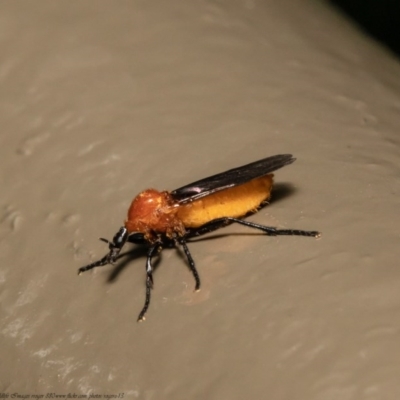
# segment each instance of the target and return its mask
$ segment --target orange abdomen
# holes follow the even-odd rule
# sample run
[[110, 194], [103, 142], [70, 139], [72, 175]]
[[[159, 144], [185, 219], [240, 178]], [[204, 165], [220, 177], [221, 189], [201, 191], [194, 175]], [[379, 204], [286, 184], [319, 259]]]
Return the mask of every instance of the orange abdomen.
[[185, 227], [193, 228], [198, 227], [214, 219], [222, 217], [232, 217], [237, 218], [245, 215], [250, 212], [254, 212], [263, 202], [269, 199], [273, 181], [273, 174], [254, 179], [242, 185], [238, 186], [215, 193], [193, 202], [179, 207], [177, 212], [177, 216], [183, 223]]

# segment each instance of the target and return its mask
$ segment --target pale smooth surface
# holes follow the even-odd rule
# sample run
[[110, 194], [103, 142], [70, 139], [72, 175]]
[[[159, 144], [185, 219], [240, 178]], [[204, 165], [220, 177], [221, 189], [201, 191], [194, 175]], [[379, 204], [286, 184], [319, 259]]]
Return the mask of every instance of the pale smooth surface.
[[[141, 399], [288, 399], [305, 400], [400, 399], [400, 268], [399, 264], [400, 120], [400, 62], [365, 36], [327, 5], [310, 0], [260, 1], [58, 1], [42, 0], [38, 2], [3, 1], [0, 17], [0, 139], [1, 167], [0, 226], [1, 340], [0, 391], [9, 394], [108, 394]], [[298, 161], [275, 174], [283, 189], [272, 204], [249, 219], [278, 227], [321, 230], [321, 240], [298, 237], [267, 238], [234, 225], [190, 246], [202, 279], [202, 292], [193, 293], [194, 281], [180, 254], [166, 249], [155, 275], [152, 303], [145, 323], [135, 323], [144, 300], [145, 259], [139, 251], [124, 263], [76, 276], [77, 268], [103, 256], [108, 248], [97, 237], [111, 238], [123, 221], [132, 197], [145, 188], [172, 189], [229, 168], [278, 153], [293, 153]]]

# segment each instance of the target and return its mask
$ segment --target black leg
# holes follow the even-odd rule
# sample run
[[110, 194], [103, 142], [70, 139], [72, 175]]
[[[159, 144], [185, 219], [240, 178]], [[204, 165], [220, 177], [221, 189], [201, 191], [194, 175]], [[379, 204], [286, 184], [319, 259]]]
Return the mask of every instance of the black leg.
[[187, 229], [187, 233], [184, 237], [189, 238], [200, 236], [204, 234], [212, 232], [228, 225], [232, 222], [227, 219], [228, 218], [220, 218], [213, 220], [201, 226], [200, 227]]
[[114, 263], [118, 257], [121, 250], [128, 238], [128, 233], [125, 227], [121, 227], [118, 232], [114, 236], [112, 242], [103, 238], [99, 239], [109, 245], [109, 253], [101, 259], [86, 266], [82, 267], [78, 269], [78, 275], [84, 272], [92, 269], [96, 267], [104, 266], [105, 265]]
[[148, 309], [150, 302], [151, 294], [151, 290], [153, 287], [153, 274], [152, 276], [153, 268], [151, 262], [153, 256], [162, 248], [160, 243], [158, 242], [151, 247], [150, 247], [147, 255], [146, 268], [146, 293], [145, 302], [143, 307], [138, 317], [138, 321], [142, 321], [145, 320], [145, 315]]
[[201, 226], [190, 231], [188, 237], [199, 236], [206, 233], [211, 232], [219, 228], [226, 226], [231, 223], [236, 223], [252, 228], [260, 230], [270, 236], [287, 235], [305, 236], [312, 237], [319, 237], [320, 233], [316, 231], [310, 231], [287, 229], [279, 229], [262, 225], [244, 220], [230, 217], [223, 217], [211, 221]]
[[188, 261], [189, 267], [194, 277], [195, 281], [195, 291], [199, 291], [200, 289], [200, 280], [199, 275], [195, 266], [195, 263], [188, 248], [186, 244], [185, 238], [181, 238], [183, 237], [177, 239], [178, 242], [182, 247], [184, 251]]
[[86, 266], [82, 267], [78, 269], [78, 275], [80, 275], [82, 273], [97, 267], [103, 266], [108, 264], [112, 263], [111, 258], [109, 254], [108, 254], [101, 259]]

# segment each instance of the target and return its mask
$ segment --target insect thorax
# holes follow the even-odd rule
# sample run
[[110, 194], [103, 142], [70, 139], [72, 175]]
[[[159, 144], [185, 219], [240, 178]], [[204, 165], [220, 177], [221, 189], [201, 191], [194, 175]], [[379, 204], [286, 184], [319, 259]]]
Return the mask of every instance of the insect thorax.
[[170, 194], [166, 191], [160, 192], [154, 189], [149, 189], [140, 193], [132, 202], [128, 212], [128, 216], [125, 222], [125, 226], [129, 232], [140, 232], [144, 234], [147, 240], [153, 241], [157, 234], [164, 234], [171, 238], [175, 234], [180, 235], [184, 234], [184, 227], [182, 223], [177, 217], [177, 208]]

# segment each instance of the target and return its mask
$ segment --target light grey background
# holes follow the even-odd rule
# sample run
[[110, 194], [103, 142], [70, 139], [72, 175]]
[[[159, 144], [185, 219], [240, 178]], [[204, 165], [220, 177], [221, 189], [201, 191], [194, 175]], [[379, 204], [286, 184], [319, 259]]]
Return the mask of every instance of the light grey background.
[[[0, 222], [1, 342], [0, 391], [9, 394], [120, 394], [125, 398], [152, 399], [293, 399], [300, 400], [399, 399], [400, 361], [399, 172], [400, 62], [325, 4], [309, 0], [259, 1], [50, 1], [2, 3], [0, 17], [0, 145], [1, 169]], [[215, 173], [277, 153], [293, 153], [299, 160], [276, 173], [276, 181], [294, 189], [249, 219], [278, 227], [321, 230], [321, 240], [298, 237], [267, 238], [233, 226], [217, 233], [224, 235], [190, 244], [202, 279], [202, 292], [193, 294], [193, 278], [178, 252], [165, 251], [156, 274], [151, 307], [145, 324], [135, 323], [144, 300], [145, 258], [132, 259], [121, 268], [110, 266], [77, 277], [77, 268], [103, 256], [108, 248], [97, 237], [111, 238], [123, 222], [131, 199], [144, 188], [172, 189]], [[224, 236], [230, 231], [248, 234]]]

